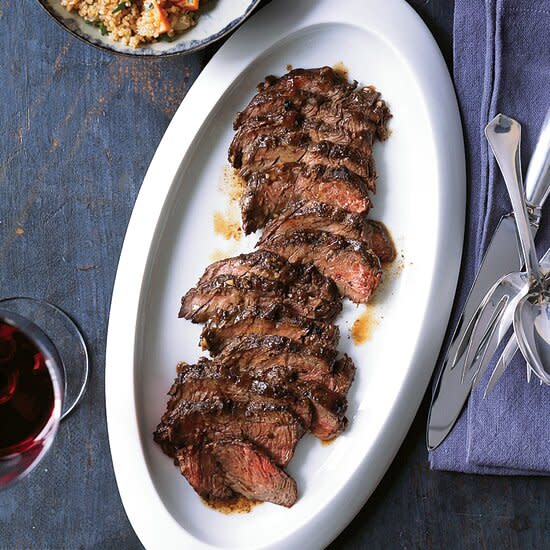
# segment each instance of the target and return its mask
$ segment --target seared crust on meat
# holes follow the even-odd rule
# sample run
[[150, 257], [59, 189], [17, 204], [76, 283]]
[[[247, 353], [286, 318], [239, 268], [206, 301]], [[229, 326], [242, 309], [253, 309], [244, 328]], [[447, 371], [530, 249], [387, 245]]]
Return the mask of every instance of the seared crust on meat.
[[363, 243], [323, 231], [301, 229], [282, 234], [275, 234], [260, 245], [264, 249], [269, 250], [287, 258], [291, 262], [312, 262], [326, 276], [333, 279], [342, 295], [357, 303], [366, 303], [381, 281], [382, 271], [378, 257]]
[[292, 203], [303, 201], [314, 201], [326, 203], [355, 213], [367, 213], [371, 205], [367, 188], [363, 179], [351, 172], [344, 166], [335, 168], [318, 165], [307, 168], [300, 164], [291, 163], [276, 166], [268, 172], [255, 172], [249, 176], [247, 186], [241, 200], [242, 223], [245, 233], [254, 232], [286, 209]]
[[[254, 253], [226, 260], [214, 270], [224, 272], [209, 278], [206, 274], [200, 279], [204, 281], [188, 291], [182, 300], [179, 316], [198, 322], [205, 322], [219, 311], [224, 311], [238, 307], [244, 308], [257, 306], [267, 308], [275, 304], [284, 305], [296, 315], [312, 319], [321, 319], [332, 320], [341, 310], [342, 305], [335, 284], [323, 275], [312, 265], [298, 265], [291, 267], [280, 257], [278, 262], [272, 254], [266, 263], [266, 253]], [[270, 274], [265, 264], [279, 264], [283, 271], [278, 274]]]
[[334, 357], [339, 337], [338, 327], [330, 323], [311, 320], [294, 315], [284, 307], [274, 306], [266, 309], [256, 307], [241, 309], [237, 309], [221, 312], [207, 321], [201, 334], [201, 344], [203, 348], [209, 350], [211, 354], [216, 355], [234, 338], [248, 334], [260, 336], [272, 335], [283, 336], [307, 346], [314, 353], [326, 357]]
[[367, 219], [364, 215], [358, 214], [324, 203], [313, 201], [306, 201], [290, 205], [280, 216], [267, 224], [259, 241], [258, 246], [277, 233], [285, 233], [294, 229], [313, 229], [327, 231], [331, 233], [362, 242], [379, 257], [380, 261], [384, 263], [393, 261], [396, 255], [392, 240], [386, 228], [382, 223]]
[[198, 446], [206, 442], [217, 441], [221, 439], [242, 439], [252, 442], [279, 465], [285, 466], [292, 457], [297, 443], [304, 433], [304, 428], [299, 419], [282, 404], [275, 406], [271, 403], [256, 401], [244, 404], [236, 403], [221, 399], [199, 401], [176, 401], [173, 407], [167, 410], [154, 434], [155, 441], [161, 445], [166, 454], [173, 456], [176, 449]]

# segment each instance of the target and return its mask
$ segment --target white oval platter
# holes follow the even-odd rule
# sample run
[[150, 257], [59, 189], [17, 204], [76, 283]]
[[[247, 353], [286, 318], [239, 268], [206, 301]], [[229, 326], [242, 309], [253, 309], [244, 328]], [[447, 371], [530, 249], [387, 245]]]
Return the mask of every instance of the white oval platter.
[[[123, 504], [136, 533], [146, 548], [316, 549], [324, 547], [347, 525], [371, 494], [394, 457], [414, 417], [432, 373], [452, 305], [461, 258], [465, 207], [465, 174], [462, 135], [456, 99], [447, 69], [433, 38], [415, 12], [402, 0], [349, 0], [336, 6], [329, 0], [275, 0], [239, 29], [212, 59], [191, 88], [174, 117], [152, 161], [135, 205], [121, 254], [111, 305], [107, 347], [106, 398], [109, 437], [116, 477]], [[214, 254], [228, 256], [252, 249], [254, 237], [229, 242], [213, 231], [213, 215], [228, 208], [223, 176], [234, 116], [253, 96], [256, 84], [269, 74], [284, 74], [287, 64], [305, 68], [344, 63], [351, 77], [363, 84], [376, 84], [393, 112], [391, 139], [374, 150], [380, 179], [372, 217], [383, 220], [392, 232], [401, 256], [378, 293], [371, 311], [378, 323], [371, 340], [358, 347], [349, 338], [350, 327], [362, 309], [347, 303], [340, 321], [342, 350], [351, 354], [359, 371], [349, 395], [349, 429], [327, 447], [310, 437], [303, 438], [288, 469], [298, 482], [299, 499], [291, 509], [263, 503], [247, 514], [224, 515], [205, 506], [151, 437], [164, 408], [177, 361], [193, 361], [199, 356], [198, 339], [200, 327], [177, 318], [180, 297], [194, 284]]]

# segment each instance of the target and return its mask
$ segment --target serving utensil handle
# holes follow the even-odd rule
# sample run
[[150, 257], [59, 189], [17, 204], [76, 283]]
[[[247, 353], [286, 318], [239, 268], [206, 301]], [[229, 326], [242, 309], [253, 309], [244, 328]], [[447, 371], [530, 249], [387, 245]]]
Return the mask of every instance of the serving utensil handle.
[[519, 123], [506, 115], [499, 114], [485, 127], [485, 134], [502, 173], [511, 201], [528, 273], [540, 287], [542, 281], [526, 206], [525, 194], [522, 181], [520, 152], [521, 134], [521, 127]]

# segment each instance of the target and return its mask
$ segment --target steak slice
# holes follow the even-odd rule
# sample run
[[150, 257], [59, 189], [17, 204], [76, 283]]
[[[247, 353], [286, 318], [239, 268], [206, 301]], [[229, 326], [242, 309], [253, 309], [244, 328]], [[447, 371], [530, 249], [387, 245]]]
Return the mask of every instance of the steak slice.
[[[368, 188], [374, 191], [376, 174], [372, 153], [373, 134], [366, 130], [351, 134], [345, 127], [327, 125], [326, 123], [307, 120], [299, 127], [290, 128], [286, 126], [268, 125], [265, 122], [242, 126], [234, 137], [230, 146], [228, 158], [235, 169], [245, 168], [241, 175], [255, 171], [268, 169], [277, 163], [300, 162], [306, 165], [319, 164], [334, 167], [344, 166], [364, 179]], [[274, 124], [282, 123], [274, 120]]]
[[169, 392], [170, 398], [167, 409], [172, 410], [182, 402], [225, 401], [238, 405], [248, 405], [255, 403], [254, 407], [260, 407], [257, 403], [261, 403], [265, 407], [270, 406], [276, 410], [283, 407], [290, 412], [300, 421], [304, 428], [308, 429], [311, 423], [311, 408], [307, 399], [293, 394], [285, 388], [272, 386], [263, 381], [254, 379], [244, 373], [233, 371], [227, 366], [202, 357], [197, 365], [189, 365], [182, 363], [178, 366], [179, 374]]
[[[240, 373], [255, 379], [264, 380], [274, 387], [283, 388], [297, 395], [307, 397], [313, 406], [313, 418], [310, 429], [313, 434], [322, 439], [332, 439], [343, 430], [347, 422], [344, 416], [347, 405], [344, 394], [338, 394], [329, 387], [340, 387], [351, 384], [341, 380], [348, 373], [339, 373], [338, 377], [333, 376], [332, 370], [326, 361], [319, 362], [319, 358], [313, 356], [302, 346], [285, 338], [277, 337], [256, 338], [252, 336], [231, 342], [216, 359], [226, 365], [234, 366]], [[311, 366], [311, 372], [307, 371]]]
[[357, 82], [350, 83], [344, 78], [330, 67], [325, 66], [320, 68], [306, 69], [299, 68], [290, 71], [281, 77], [269, 76], [265, 78], [264, 82], [259, 84], [257, 88], [259, 92], [269, 91], [279, 93], [288, 96], [295, 90], [305, 90], [311, 93], [322, 97], [326, 100], [330, 100], [334, 101], [346, 96], [356, 88]]
[[297, 443], [304, 433], [304, 428], [295, 416], [282, 406], [277, 407], [261, 402], [254, 402], [244, 405], [228, 403], [220, 400], [208, 400], [200, 402], [179, 401], [174, 408], [167, 411], [154, 434], [155, 441], [160, 444], [166, 454], [173, 456], [174, 449], [195, 447], [204, 443], [224, 439], [240, 439], [252, 442], [279, 465], [286, 465], [292, 457]]
[[289, 206], [281, 215], [267, 224], [259, 241], [258, 246], [274, 235], [288, 232], [297, 229], [306, 229], [321, 230], [362, 242], [378, 256], [381, 262], [391, 262], [395, 257], [395, 250], [390, 235], [382, 223], [369, 220], [363, 215], [357, 214], [323, 203], [308, 201]]
[[277, 162], [297, 162], [312, 163], [312, 155], [307, 154], [310, 150], [318, 163], [344, 164], [353, 171], [367, 179], [374, 190], [375, 171], [372, 156], [372, 145], [378, 136], [387, 136], [387, 118], [359, 108], [350, 100], [356, 98], [347, 98], [340, 105], [329, 102], [320, 105], [306, 104], [308, 112], [300, 112], [296, 110], [304, 107], [299, 105], [293, 106], [292, 111], [287, 109], [289, 99], [285, 100], [281, 111], [269, 111], [266, 115], [249, 119], [237, 131], [230, 145], [228, 159], [235, 168], [247, 167], [250, 171], [264, 169]]
[[367, 213], [371, 205], [364, 180], [343, 166], [334, 168], [317, 165], [310, 167], [291, 163], [276, 167], [265, 173], [256, 172], [248, 175], [248, 183], [241, 200], [241, 206], [243, 230], [246, 234], [251, 233], [262, 227], [270, 220], [282, 212], [292, 203], [311, 200], [326, 203], [356, 213]]
[[287, 309], [275, 306], [265, 309], [256, 307], [219, 312], [216, 316], [208, 320], [201, 334], [201, 344], [204, 349], [208, 349], [212, 355], [217, 355], [234, 338], [250, 335], [263, 336], [272, 335], [286, 337], [308, 347], [312, 352], [322, 357], [334, 358], [339, 337], [338, 327], [330, 323], [310, 320], [302, 317], [295, 316]]
[[363, 236], [363, 239], [367, 245], [379, 258], [382, 263], [389, 263], [395, 260], [397, 253], [390, 233], [384, 224], [380, 221], [366, 220]]
[[188, 481], [194, 490], [207, 501], [226, 501], [234, 499], [235, 494], [231, 488], [226, 485], [225, 476], [224, 472], [220, 468], [218, 462], [215, 457], [208, 448], [203, 448], [197, 447], [190, 449], [179, 449], [175, 452], [174, 461], [179, 467], [182, 474]]
[[334, 382], [329, 388], [335, 392], [346, 395], [355, 377], [356, 368], [351, 358], [346, 353], [344, 356], [337, 360], [334, 366], [333, 378]]
[[337, 393], [346, 394], [352, 382], [355, 372], [355, 368], [350, 358], [346, 355], [334, 363], [333, 353], [328, 357], [323, 357], [313, 353], [308, 347], [282, 336], [262, 336], [248, 335], [232, 339], [215, 359], [220, 362], [229, 365], [235, 365], [271, 383], [282, 383], [286, 384], [295, 383], [301, 384], [313, 382]]
[[239, 174], [246, 178], [246, 173], [267, 169], [276, 164], [299, 162], [311, 144], [309, 133], [298, 130], [290, 130], [284, 127], [273, 128], [269, 126], [251, 127], [245, 126], [235, 135], [229, 149], [228, 160], [235, 169], [243, 168], [247, 169]]
[[320, 104], [330, 100], [334, 101], [347, 96], [356, 88], [356, 83], [349, 83], [328, 66], [316, 69], [296, 69], [279, 78], [269, 76], [257, 86], [258, 92], [243, 111], [238, 113], [233, 126], [236, 130], [251, 118], [261, 117], [274, 111], [289, 110], [294, 106], [302, 107], [305, 103]]
[[310, 428], [311, 433], [321, 440], [327, 441], [335, 438], [344, 430], [348, 422], [345, 414], [347, 407], [347, 400], [345, 396], [332, 391], [321, 385], [307, 383], [305, 384], [300, 384], [296, 386], [296, 393], [308, 397], [312, 405], [313, 412], [313, 416]]
[[291, 264], [281, 257], [276, 254], [266, 251], [257, 251], [217, 261], [209, 265], [197, 284], [200, 285], [211, 280], [220, 275], [232, 275], [236, 277], [251, 274], [286, 283], [294, 281], [299, 275], [295, 265]]
[[[358, 120], [371, 122], [371, 131], [376, 132], [379, 127], [384, 127], [391, 115], [387, 106], [381, 98], [381, 94], [372, 86], [357, 88], [355, 83], [350, 83], [327, 67], [326, 68], [310, 70], [308, 75], [297, 76], [293, 71], [280, 78], [268, 77], [264, 83], [258, 86], [258, 92], [243, 111], [237, 114], [233, 129], [237, 130], [245, 124], [271, 118], [287, 113], [297, 112], [305, 119], [323, 120], [333, 125], [347, 123], [355, 115]], [[331, 90], [326, 84], [330, 81], [334, 86]], [[382, 134], [379, 139], [387, 137]], [[317, 70], [317, 75], [312, 74]]]
[[239, 175], [247, 181], [249, 174], [258, 171], [262, 172], [273, 168], [276, 164], [301, 163], [305, 166], [321, 165], [330, 168], [345, 168], [357, 177], [362, 179], [364, 186], [375, 193], [376, 187], [376, 173], [374, 161], [372, 157], [372, 136], [369, 132], [351, 136], [342, 128], [307, 122], [302, 128], [289, 130], [285, 128], [267, 126], [253, 127], [245, 126], [235, 135], [229, 149], [229, 160], [234, 168], [241, 169]]
[[330, 141], [322, 140], [310, 145], [300, 161], [307, 165], [313, 165], [320, 164], [332, 167], [344, 166], [349, 170], [357, 174], [368, 181], [374, 181], [376, 177], [374, 162], [371, 155], [366, 155], [359, 150], [344, 144], [336, 143]]
[[183, 298], [179, 315], [195, 322], [205, 322], [219, 311], [231, 309], [235, 307], [269, 307], [274, 304], [283, 304], [291, 311], [298, 315], [313, 319], [333, 319], [340, 311], [342, 306], [335, 286], [312, 267], [296, 270], [303, 273], [303, 278], [298, 278], [288, 285], [252, 274], [245, 275], [238, 277], [228, 274], [219, 275], [213, 279], [189, 290]]
[[[334, 318], [340, 311], [342, 306], [339, 297], [338, 291], [333, 281], [322, 275], [313, 265], [291, 264], [281, 257], [268, 251], [258, 250], [250, 253], [218, 261], [208, 267], [199, 281], [198, 289], [207, 283], [224, 276], [245, 277], [258, 277], [279, 283], [286, 293], [282, 303], [288, 302], [289, 309], [299, 311], [295, 304], [306, 304], [309, 309], [315, 313], [315, 317], [322, 318]], [[312, 316], [307, 312], [302, 312], [306, 316]]]
[[238, 113], [233, 124], [233, 129], [237, 132], [246, 125], [265, 126], [273, 125], [294, 128], [299, 127], [304, 117], [303, 113], [316, 112], [320, 104], [327, 100], [323, 97], [304, 90], [295, 90], [285, 96], [276, 91], [265, 90], [257, 93], [243, 110]]
[[271, 502], [289, 507], [293, 505], [297, 497], [297, 488], [294, 480], [251, 443], [237, 440], [227, 440], [208, 443], [200, 447], [189, 449], [181, 449], [176, 452], [176, 461], [182, 473], [187, 479], [195, 491], [209, 502], [225, 502], [234, 500], [237, 493], [250, 499]]
[[[263, 380], [260, 376], [261, 372], [255, 372], [245, 366], [228, 365], [202, 358], [197, 366], [187, 366], [182, 369], [178, 380], [177, 403], [181, 403], [183, 398], [188, 395], [189, 389], [181, 386], [190, 386], [193, 401], [198, 402], [208, 400], [212, 389], [212, 384], [203, 384], [205, 379], [221, 382], [221, 386], [228, 386], [222, 398], [228, 399], [235, 403], [249, 403], [239, 389], [246, 388], [249, 401], [260, 401], [264, 407], [268, 406], [275, 407], [285, 406], [300, 420], [303, 426], [322, 439], [331, 439], [344, 429], [346, 422], [344, 414], [348, 404], [345, 397], [317, 384], [304, 382], [304, 384], [284, 384], [285, 372], [280, 373], [277, 379]], [[284, 455], [292, 452], [294, 448], [283, 451]]]
[[372, 86], [354, 90], [348, 94], [333, 101], [320, 103], [316, 110], [304, 114], [305, 122], [322, 123], [327, 127], [339, 128], [347, 134], [352, 139], [358, 136], [368, 134], [372, 136], [371, 143], [374, 139], [385, 140], [388, 136], [387, 123], [392, 116], [386, 104], [381, 98], [381, 94]]
[[262, 243], [261, 248], [274, 252], [286, 258], [291, 262], [312, 262], [326, 276], [334, 280], [341, 294], [349, 298], [356, 303], [366, 303], [381, 281], [382, 271], [378, 257], [363, 243], [323, 231], [313, 230], [298, 230], [283, 234], [276, 234]]
[[387, 124], [392, 115], [387, 105], [374, 86], [353, 89], [349, 87], [345, 90], [341, 89], [329, 100], [314, 91], [305, 89], [300, 90], [294, 89], [284, 96], [284, 103], [279, 100], [280, 96], [271, 87], [264, 91], [260, 91], [250, 103], [247, 114], [239, 118], [240, 126], [247, 124], [271, 123], [286, 114], [290, 126], [308, 122], [323, 123], [329, 126], [344, 128], [350, 135], [358, 135], [362, 133], [369, 133], [376, 139], [383, 141], [388, 137]]
[[292, 506], [297, 498], [297, 488], [295, 480], [275, 464], [263, 453], [252, 444], [244, 441], [233, 440], [207, 444], [204, 449], [210, 452], [223, 470], [226, 484], [234, 491], [250, 499], [270, 502], [288, 507]]
[[262, 277], [254, 276], [247, 276], [237, 277], [228, 274], [224, 274], [190, 289], [182, 298], [179, 317], [189, 319], [196, 323], [204, 322], [214, 315], [218, 310], [226, 310], [236, 306], [268, 305], [272, 303], [285, 303], [286, 295], [285, 287], [276, 281], [271, 281]]

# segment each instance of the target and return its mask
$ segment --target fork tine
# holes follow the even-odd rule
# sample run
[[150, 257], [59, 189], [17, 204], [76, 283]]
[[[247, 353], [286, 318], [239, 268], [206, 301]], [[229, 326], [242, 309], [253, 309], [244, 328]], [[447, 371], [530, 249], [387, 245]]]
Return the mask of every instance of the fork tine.
[[[500, 279], [490, 289], [480, 303], [476, 311], [472, 316], [468, 325], [464, 331], [453, 358], [451, 369], [455, 367], [459, 363], [459, 359], [463, 356], [468, 347], [471, 340], [471, 336], [479, 324], [479, 318], [487, 309], [491, 307], [493, 295], [499, 287]], [[464, 378], [464, 371], [462, 374], [462, 378]]]
[[[511, 360], [514, 356], [518, 348], [515, 334], [512, 334], [500, 356], [494, 369], [491, 375], [484, 393], [484, 398], [488, 396], [494, 388], [506, 370]], [[528, 365], [528, 371], [530, 374], [530, 369]]]
[[473, 370], [475, 370], [475, 377], [473, 383], [473, 389], [479, 384], [491, 362], [495, 352], [502, 338], [499, 328], [502, 315], [501, 316], [494, 325], [487, 339], [487, 343], [486, 344], [481, 352], [481, 357], [477, 363], [479, 366]]
[[479, 314], [478, 319], [469, 342], [463, 367], [462, 376], [463, 383], [467, 372], [472, 368], [484, 346], [500, 318], [508, 300], [507, 297], [502, 297], [495, 306], [490, 299], [481, 310]]
[[475, 328], [481, 310], [484, 304], [480, 304], [477, 311], [473, 315], [468, 325], [464, 331], [461, 339], [458, 345], [455, 353], [452, 359], [451, 368], [452, 369], [458, 364], [460, 359], [464, 354], [467, 349], [470, 338], [472, 333]]

